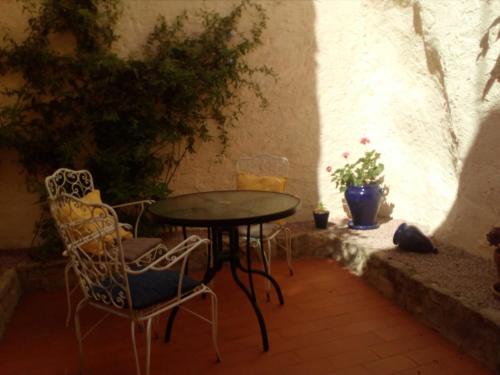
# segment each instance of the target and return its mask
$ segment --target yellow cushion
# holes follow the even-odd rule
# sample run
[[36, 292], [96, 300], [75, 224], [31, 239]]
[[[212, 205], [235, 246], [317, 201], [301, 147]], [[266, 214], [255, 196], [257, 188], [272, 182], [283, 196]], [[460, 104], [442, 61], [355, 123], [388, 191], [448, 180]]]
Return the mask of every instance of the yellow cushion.
[[[61, 212], [62, 220], [66, 222], [81, 220], [90, 219], [91, 213], [87, 207], [79, 207], [72, 201], [70, 204], [63, 208], [63, 211]], [[93, 254], [100, 255], [103, 251], [102, 245], [98, 240], [94, 240], [80, 245], [83, 250]], [[100, 191], [96, 189], [92, 191], [80, 199], [85, 203], [90, 204], [102, 204], [100, 195]], [[89, 235], [98, 230], [95, 224], [89, 223], [81, 225], [78, 230], [74, 229], [79, 233], [73, 233], [76, 235]], [[133, 238], [133, 234], [119, 226], [119, 235], [122, 240]], [[104, 241], [111, 244], [115, 237], [114, 233], [104, 236]], [[93, 214], [100, 214], [98, 212]]]
[[[286, 183], [286, 177], [280, 176], [259, 176], [247, 173], [239, 173], [237, 177], [237, 190], [256, 190], [263, 191], [280, 192], [284, 192]], [[274, 222], [279, 225], [284, 225], [286, 220], [278, 220]]]
[[100, 190], [96, 189], [91, 191], [81, 198], [82, 201], [89, 204], [102, 204], [101, 196], [100, 194]]
[[262, 191], [285, 192], [286, 178], [281, 176], [259, 176], [247, 173], [239, 173], [237, 177], [237, 189], [242, 190], [258, 190]]
[[[80, 199], [84, 202], [90, 204], [101, 204], [103, 203], [101, 199], [100, 190], [96, 189], [94, 189], [83, 197]], [[120, 226], [119, 227], [119, 235], [122, 240], [127, 239], [132, 239], [133, 235], [131, 231], [126, 230]], [[112, 237], [108, 234], [104, 239], [105, 241], [110, 242], [112, 241]]]

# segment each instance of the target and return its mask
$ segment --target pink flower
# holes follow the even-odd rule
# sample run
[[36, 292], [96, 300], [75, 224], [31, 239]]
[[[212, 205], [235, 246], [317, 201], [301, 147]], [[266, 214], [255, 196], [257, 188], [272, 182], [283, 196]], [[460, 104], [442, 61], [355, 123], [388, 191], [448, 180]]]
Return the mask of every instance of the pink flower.
[[331, 166], [327, 166], [326, 169], [326, 170], [329, 174], [332, 170], [332, 167]]
[[370, 143], [370, 139], [367, 137], [362, 137], [360, 141], [361, 144], [365, 145], [369, 143]]
[[349, 157], [350, 153], [346, 151], [347, 152], [344, 152], [342, 153], [342, 157], [346, 159]]

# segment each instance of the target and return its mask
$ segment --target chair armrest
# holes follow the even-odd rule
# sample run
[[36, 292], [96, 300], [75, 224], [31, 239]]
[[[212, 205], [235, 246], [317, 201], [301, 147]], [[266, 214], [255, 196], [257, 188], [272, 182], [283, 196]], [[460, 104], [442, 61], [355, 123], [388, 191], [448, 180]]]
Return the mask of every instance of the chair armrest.
[[[209, 244], [211, 240], [199, 238], [201, 237], [194, 235], [189, 237], [167, 252], [154, 260], [145, 267], [139, 270], [130, 268], [130, 263], [126, 270], [128, 274], [140, 274], [149, 270], [162, 271], [170, 268], [179, 262], [182, 261], [181, 267], [179, 271], [179, 278], [177, 288], [177, 299], [182, 299], [182, 290], [187, 261], [192, 253], [203, 244]], [[156, 255], [153, 253], [161, 248], [167, 250], [164, 245], [160, 245], [140, 257], [141, 258]], [[208, 246], [209, 251], [213, 250]]]
[[140, 206], [139, 214], [138, 215], [134, 227], [133, 225], [134, 238], [138, 238], [138, 230], [140, 222], [140, 218], [141, 219], [143, 214], [146, 207], [154, 202], [154, 200], [141, 200], [139, 201], [129, 202], [111, 206], [114, 210], [115, 209], [134, 206]]
[[133, 231], [134, 229], [132, 225], [128, 223], [119, 223], [119, 227], [120, 227], [124, 229], [129, 231]]
[[[161, 244], [150, 250], [139, 257], [132, 262], [127, 264], [127, 272], [131, 274], [140, 274], [149, 270], [165, 270], [170, 268], [182, 260], [183, 262], [181, 273], [183, 273], [186, 261], [193, 251], [203, 244], [209, 244], [210, 240], [201, 238], [195, 235], [192, 235], [171, 249], [169, 250], [165, 245]], [[140, 266], [140, 269], [131, 268], [130, 266]], [[163, 254], [158, 255], [159, 252]]]
[[141, 200], [139, 201], [129, 202], [111, 206], [113, 209], [125, 207], [136, 205], [141, 205], [144, 207], [146, 206], [144, 205], [149, 205], [155, 202], [153, 201], [155, 200]]

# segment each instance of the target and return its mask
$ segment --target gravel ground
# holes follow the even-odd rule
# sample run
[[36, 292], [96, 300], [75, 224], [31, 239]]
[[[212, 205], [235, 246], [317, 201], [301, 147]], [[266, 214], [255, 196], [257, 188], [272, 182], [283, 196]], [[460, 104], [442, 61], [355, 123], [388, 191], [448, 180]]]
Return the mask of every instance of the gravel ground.
[[387, 251], [384, 255], [388, 260], [400, 263], [417, 274], [419, 278], [432, 285], [465, 302], [479, 309], [490, 308], [500, 309], [500, 302], [492, 294], [491, 287], [498, 279], [493, 261], [472, 255], [462, 250], [449, 246], [437, 244], [439, 249], [439, 254], [418, 254], [398, 250]]

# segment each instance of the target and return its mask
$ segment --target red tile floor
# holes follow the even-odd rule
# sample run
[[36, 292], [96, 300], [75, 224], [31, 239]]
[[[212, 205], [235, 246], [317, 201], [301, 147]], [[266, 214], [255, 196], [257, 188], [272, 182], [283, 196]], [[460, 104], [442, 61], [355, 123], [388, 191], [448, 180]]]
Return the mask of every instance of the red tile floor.
[[[270, 337], [270, 352], [262, 352], [257, 322], [251, 306], [232, 280], [227, 267], [217, 276], [214, 288], [219, 298], [219, 340], [222, 357], [222, 363], [216, 363], [211, 341], [209, 325], [181, 310], [175, 323], [172, 341], [167, 344], [160, 339], [153, 340], [151, 374], [343, 374], [460, 374], [477, 375], [490, 373], [479, 363], [466, 355], [431, 330], [417, 322], [411, 315], [384, 298], [358, 278], [348, 273], [333, 261], [318, 259], [302, 259], [294, 261], [295, 277], [288, 276], [284, 262], [274, 262], [273, 273], [281, 286], [285, 297], [285, 306], [278, 306], [273, 295], [271, 302], [266, 302], [262, 282], [258, 289], [259, 302], [265, 317]], [[43, 292], [24, 295], [0, 345], [0, 375], [60, 374], [76, 374], [78, 367], [77, 345], [72, 328], [64, 328], [65, 310], [64, 291], [52, 293]], [[84, 341], [87, 374], [135, 374], [128, 320], [113, 317], [106, 320]], [[99, 315], [94, 308], [85, 308], [82, 314], [82, 325], [89, 327]], [[208, 300], [198, 299], [191, 303], [193, 308], [201, 312], [208, 312]], [[141, 332], [137, 338], [141, 344], [144, 336]], [[165, 319], [161, 320], [161, 331], [165, 325]], [[140, 353], [144, 353], [142, 344]]]

